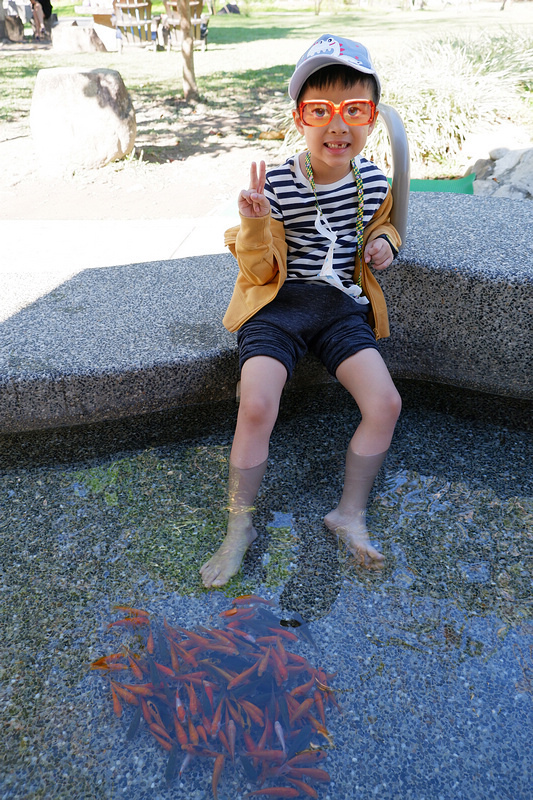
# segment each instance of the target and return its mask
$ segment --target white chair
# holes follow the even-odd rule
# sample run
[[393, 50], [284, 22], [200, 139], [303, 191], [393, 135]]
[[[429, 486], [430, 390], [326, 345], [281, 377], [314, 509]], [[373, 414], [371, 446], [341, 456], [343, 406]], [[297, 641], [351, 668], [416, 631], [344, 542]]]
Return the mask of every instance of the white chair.
[[140, 2], [136, 0], [115, 0], [114, 5], [116, 20], [116, 31], [118, 51], [122, 53], [123, 43], [156, 47], [156, 34], [157, 22], [152, 19], [152, 5], [151, 0]]

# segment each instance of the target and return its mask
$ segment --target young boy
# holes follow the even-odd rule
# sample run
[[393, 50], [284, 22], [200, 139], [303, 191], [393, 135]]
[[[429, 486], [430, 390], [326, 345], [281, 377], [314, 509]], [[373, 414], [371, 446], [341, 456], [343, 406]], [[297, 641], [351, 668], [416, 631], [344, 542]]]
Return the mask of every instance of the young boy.
[[325, 526], [343, 541], [359, 563], [370, 568], [381, 568], [384, 557], [371, 545], [364, 517], [369, 493], [389, 447], [402, 402], [376, 346], [376, 340], [389, 335], [386, 305], [380, 288], [369, 268], [380, 271], [389, 266], [402, 242], [389, 220], [393, 200], [385, 176], [376, 166], [360, 155], [375, 124], [381, 85], [365, 46], [344, 38], [324, 34], [299, 59], [289, 84], [289, 94], [296, 104], [293, 114], [295, 126], [304, 137], [307, 149], [266, 174], [264, 162], [250, 166], [250, 187], [239, 194], [240, 225], [226, 233], [226, 242], [239, 261], [239, 275], [223, 324], [231, 331], [237, 330], [241, 371], [241, 399], [229, 467], [229, 517], [227, 533], [222, 545], [200, 570], [204, 586], [222, 586], [238, 571], [244, 554], [257, 534], [252, 523], [253, 506], [267, 463], [270, 436], [278, 414], [281, 392], [298, 359], [310, 349], [355, 399], [362, 417], [347, 450], [344, 488], [339, 504], [324, 519]]

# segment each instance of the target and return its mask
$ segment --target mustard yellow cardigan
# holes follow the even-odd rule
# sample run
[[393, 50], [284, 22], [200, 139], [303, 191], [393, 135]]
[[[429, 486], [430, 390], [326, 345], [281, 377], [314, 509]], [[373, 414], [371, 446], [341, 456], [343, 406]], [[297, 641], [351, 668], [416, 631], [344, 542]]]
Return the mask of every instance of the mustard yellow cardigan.
[[[239, 266], [239, 271], [231, 300], [223, 319], [224, 326], [230, 331], [236, 331], [261, 308], [274, 299], [287, 277], [287, 249], [283, 223], [268, 215], [258, 218], [241, 217], [241, 223], [225, 232], [225, 244], [237, 259]], [[382, 290], [367, 264], [363, 262], [362, 289], [370, 304], [369, 320], [377, 340], [390, 335], [386, 303]], [[385, 234], [394, 248], [399, 249], [401, 242], [399, 235], [389, 220], [392, 206], [392, 196], [389, 188], [385, 199], [364, 230], [363, 249], [369, 241]], [[354, 267], [354, 282], [358, 281], [360, 266], [357, 255]]]

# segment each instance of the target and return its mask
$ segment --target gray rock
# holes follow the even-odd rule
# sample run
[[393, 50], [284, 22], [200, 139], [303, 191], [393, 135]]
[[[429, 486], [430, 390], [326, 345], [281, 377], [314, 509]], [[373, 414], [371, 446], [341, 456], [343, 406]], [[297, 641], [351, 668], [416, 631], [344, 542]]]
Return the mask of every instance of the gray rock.
[[533, 148], [524, 152], [520, 161], [513, 172], [512, 177], [512, 185], [517, 189], [533, 197]]
[[6, 15], [4, 21], [4, 32], [10, 42], [23, 42], [24, 38], [24, 27], [20, 18], [15, 16]]
[[523, 192], [511, 185], [508, 184], [498, 185], [492, 196], [500, 198], [506, 198], [518, 200], [522, 200], [526, 199], [524, 192]]
[[484, 180], [491, 176], [494, 168], [494, 162], [490, 159], [480, 159], [475, 162], [474, 166], [467, 170], [466, 175], [473, 173], [475, 173], [477, 180]]
[[490, 196], [494, 194], [498, 187], [498, 184], [491, 180], [476, 180], [473, 184], [474, 194], [480, 196]]
[[527, 152], [526, 148], [522, 150], [515, 150], [507, 152], [504, 156], [495, 160], [495, 164], [493, 172], [494, 177], [499, 178], [510, 172], [516, 168], [523, 156]]
[[66, 25], [58, 26], [52, 31], [52, 43], [55, 51], [62, 53], [93, 52], [106, 52], [106, 48], [93, 27], [79, 27], [75, 21], [71, 26]]
[[30, 125], [36, 153], [43, 169], [54, 173], [102, 166], [112, 161], [121, 159], [133, 150], [136, 132], [136, 118], [129, 94], [118, 71], [109, 69], [81, 69], [65, 67], [39, 70], [35, 84], [30, 113]]
[[474, 183], [474, 194], [478, 195], [525, 200], [533, 200], [533, 148], [510, 150], [506, 148], [498, 148], [490, 152], [490, 159], [479, 159], [469, 171], [476, 173], [476, 179]]
[[501, 147], [500, 148], [496, 148], [489, 152], [489, 156], [491, 160], [495, 161], [504, 157], [509, 152], [509, 148]]

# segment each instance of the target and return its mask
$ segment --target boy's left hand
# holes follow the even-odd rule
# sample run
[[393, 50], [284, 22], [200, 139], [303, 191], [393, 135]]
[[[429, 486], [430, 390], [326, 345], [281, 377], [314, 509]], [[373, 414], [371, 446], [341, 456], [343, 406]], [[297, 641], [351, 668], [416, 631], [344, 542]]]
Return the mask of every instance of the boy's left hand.
[[374, 269], [379, 270], [383, 270], [389, 266], [393, 260], [394, 257], [390, 246], [387, 240], [383, 238], [377, 238], [368, 243], [364, 251], [364, 256], [365, 262]]

